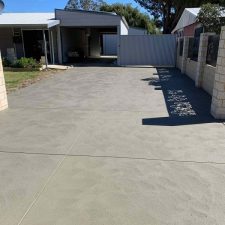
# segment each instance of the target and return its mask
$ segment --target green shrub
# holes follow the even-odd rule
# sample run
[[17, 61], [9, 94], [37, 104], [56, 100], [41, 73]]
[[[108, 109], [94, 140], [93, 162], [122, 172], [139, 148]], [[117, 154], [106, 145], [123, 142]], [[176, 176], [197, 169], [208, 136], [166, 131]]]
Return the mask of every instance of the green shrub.
[[3, 67], [10, 67], [11, 66], [11, 62], [6, 58], [4, 58], [2, 59]]
[[12, 66], [12, 67], [17, 68], [35, 69], [39, 69], [41, 66], [41, 64], [36, 61], [36, 60], [32, 58], [28, 58], [22, 57], [24, 58], [21, 58], [15, 61], [13, 65]]
[[207, 3], [202, 5], [197, 17], [198, 22], [200, 22], [203, 26], [205, 30], [205, 32], [214, 32], [220, 35], [221, 27], [225, 25], [225, 20], [223, 15], [224, 11], [224, 8], [216, 4]]

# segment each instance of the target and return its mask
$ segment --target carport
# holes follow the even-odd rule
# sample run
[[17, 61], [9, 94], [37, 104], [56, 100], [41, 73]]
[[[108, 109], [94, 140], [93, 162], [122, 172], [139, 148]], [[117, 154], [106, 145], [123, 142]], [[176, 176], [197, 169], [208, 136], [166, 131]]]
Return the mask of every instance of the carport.
[[[117, 35], [119, 41], [120, 35], [128, 35], [128, 26], [124, 18], [114, 13], [100, 12], [93, 11], [75, 10], [67, 11], [69, 10], [61, 10], [57, 9], [55, 12], [55, 19], [60, 20], [60, 24], [58, 27], [58, 51], [59, 63], [68, 63], [82, 61], [84, 62], [88, 59], [97, 59], [106, 58], [106, 56], [102, 57], [104, 50], [103, 39], [103, 35], [108, 34], [112, 34]], [[119, 45], [117, 45], [117, 58], [119, 53]], [[117, 59], [119, 64], [119, 57]]]

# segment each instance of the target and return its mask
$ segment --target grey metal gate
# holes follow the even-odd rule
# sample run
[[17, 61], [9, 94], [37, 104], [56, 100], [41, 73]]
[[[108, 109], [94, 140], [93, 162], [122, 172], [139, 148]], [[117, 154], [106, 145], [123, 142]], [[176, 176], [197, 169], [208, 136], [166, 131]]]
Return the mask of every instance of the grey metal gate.
[[176, 58], [176, 36], [174, 35], [126, 35], [120, 36], [119, 59], [119, 65], [143, 65], [164, 66], [175, 66]]

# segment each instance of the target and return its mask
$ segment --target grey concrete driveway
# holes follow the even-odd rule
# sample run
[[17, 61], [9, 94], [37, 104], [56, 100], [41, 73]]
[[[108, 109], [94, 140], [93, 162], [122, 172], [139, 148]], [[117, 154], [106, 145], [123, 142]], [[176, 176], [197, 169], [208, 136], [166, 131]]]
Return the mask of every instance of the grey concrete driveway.
[[225, 225], [225, 126], [209, 116], [210, 97], [201, 90], [194, 88], [193, 82], [175, 70], [148, 68], [86, 67], [80, 67], [65, 72], [9, 95], [10, 109], [0, 113], [0, 225], [141, 225]]

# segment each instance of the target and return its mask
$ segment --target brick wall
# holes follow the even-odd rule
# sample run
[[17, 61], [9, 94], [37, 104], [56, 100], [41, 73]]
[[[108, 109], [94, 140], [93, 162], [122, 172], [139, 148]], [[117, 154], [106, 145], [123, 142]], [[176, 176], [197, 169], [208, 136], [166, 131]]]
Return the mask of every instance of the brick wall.
[[188, 26], [184, 27], [184, 36], [194, 36], [196, 27], [197, 27], [198, 23], [193, 23], [195, 24], [192, 24]]

